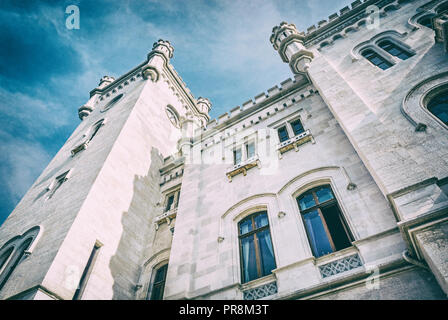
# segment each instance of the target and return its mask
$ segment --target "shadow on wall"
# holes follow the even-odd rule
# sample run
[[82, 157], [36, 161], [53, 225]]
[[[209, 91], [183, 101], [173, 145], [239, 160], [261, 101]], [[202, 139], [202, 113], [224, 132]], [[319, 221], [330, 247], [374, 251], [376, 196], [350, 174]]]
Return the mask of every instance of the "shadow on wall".
[[144, 176], [134, 176], [134, 188], [133, 197], [127, 212], [123, 212], [121, 221], [123, 229], [121, 237], [115, 254], [111, 259], [109, 265], [114, 282], [113, 287], [113, 300], [122, 300], [135, 299], [136, 289], [136, 285], [139, 277], [140, 267], [148, 237], [154, 232], [151, 222], [155, 213], [155, 207], [161, 196], [159, 184], [160, 176], [159, 168], [163, 165], [163, 159], [156, 148], [152, 148], [151, 153], [151, 164], [147, 174]]

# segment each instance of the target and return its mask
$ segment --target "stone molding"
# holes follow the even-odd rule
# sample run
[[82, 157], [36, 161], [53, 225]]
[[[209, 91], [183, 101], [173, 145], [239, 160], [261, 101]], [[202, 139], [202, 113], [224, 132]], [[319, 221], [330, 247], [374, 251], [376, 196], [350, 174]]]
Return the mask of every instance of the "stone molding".
[[415, 127], [415, 131], [426, 131], [428, 126], [433, 127], [437, 127], [445, 129], [448, 129], [448, 127], [442, 122], [425, 107], [425, 101], [429, 94], [433, 94], [434, 90], [438, 90], [448, 86], [448, 71], [430, 77], [418, 83], [407, 93], [402, 102], [400, 110], [404, 117]]

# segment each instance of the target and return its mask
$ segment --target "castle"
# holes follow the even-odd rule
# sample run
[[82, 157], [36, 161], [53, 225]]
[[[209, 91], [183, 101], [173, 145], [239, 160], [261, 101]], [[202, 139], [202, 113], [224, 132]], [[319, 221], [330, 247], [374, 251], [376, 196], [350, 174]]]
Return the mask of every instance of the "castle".
[[285, 21], [273, 28], [270, 41], [284, 63], [289, 63], [293, 76], [214, 120], [210, 120], [211, 102], [206, 98], [195, 98], [170, 63], [174, 49], [168, 41], [157, 40], [145, 61], [117, 79], [105, 75], [79, 111], [80, 124], [0, 228], [0, 299], [403, 299], [446, 299], [448, 292], [448, 98], [448, 1], [358, 0], [303, 32]]

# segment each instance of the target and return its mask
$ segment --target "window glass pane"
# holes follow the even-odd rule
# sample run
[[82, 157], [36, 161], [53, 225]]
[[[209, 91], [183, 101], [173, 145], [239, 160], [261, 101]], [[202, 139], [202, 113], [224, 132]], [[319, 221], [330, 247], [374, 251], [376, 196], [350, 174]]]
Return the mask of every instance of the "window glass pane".
[[263, 276], [270, 274], [272, 270], [276, 268], [275, 260], [274, 255], [269, 229], [264, 230], [257, 233], [258, 241], [260, 249], [260, 253], [261, 259]]
[[280, 142], [281, 142], [285, 141], [289, 139], [288, 133], [286, 127], [282, 127], [278, 129], [278, 133]]
[[251, 157], [255, 156], [255, 145], [253, 142], [246, 145], [247, 157], [247, 158], [251, 158]]
[[240, 148], [235, 150], [234, 151], [234, 164], [238, 164], [241, 162], [241, 158], [242, 152], [241, 154], [241, 150]]
[[379, 45], [380, 47], [392, 55], [397, 57], [400, 59], [404, 60], [408, 59], [411, 55], [403, 49], [399, 47], [395, 44], [390, 41], [386, 40], [385, 40], [379, 43]]
[[320, 187], [315, 191], [318, 199], [319, 203], [322, 203], [331, 199], [333, 199], [333, 195], [331, 190], [330, 187], [326, 186], [322, 186], [324, 187]]
[[155, 277], [154, 282], [157, 282], [164, 281], [166, 275], [167, 267], [169, 265], [164, 265], [158, 269]]
[[0, 256], [0, 271], [4, 265], [5, 265], [13, 251], [13, 248], [12, 248], [8, 249], [8, 250], [4, 252], [2, 256]]
[[426, 16], [418, 20], [418, 23], [426, 27], [431, 28], [432, 28], [432, 24], [431, 20], [432, 16]]
[[321, 208], [322, 213], [326, 222], [334, 244], [336, 250], [340, 250], [351, 246], [351, 242], [347, 233], [346, 232], [341, 219], [342, 217], [341, 213], [337, 205], [333, 205], [329, 207]]
[[312, 207], [316, 205], [314, 198], [312, 194], [313, 193], [307, 193], [305, 194], [299, 198], [299, 204], [300, 210], [305, 210]]
[[387, 69], [393, 65], [381, 56], [375, 52], [371, 50], [366, 50], [361, 53], [361, 54], [373, 64], [383, 70]]
[[434, 98], [430, 100], [427, 107], [430, 112], [432, 113], [443, 122], [448, 125], [448, 91], [445, 91], [438, 95]]
[[254, 236], [248, 236], [250, 237], [242, 238], [241, 241], [242, 265], [243, 275], [243, 282], [247, 282], [252, 280], [258, 278], [256, 258], [254, 242]]
[[162, 300], [163, 298], [163, 285], [159, 284], [158, 285], [154, 285], [151, 294], [151, 300]]
[[165, 211], [169, 211], [174, 201], [174, 195], [170, 195], [168, 198], [167, 203], [167, 207], [166, 205]]
[[329, 241], [322, 222], [317, 210], [314, 210], [310, 212], [303, 215], [310, 242], [314, 256], [317, 257], [333, 252], [331, 245]]
[[257, 229], [265, 226], [268, 225], [268, 218], [266, 213], [261, 213], [263, 214], [260, 214], [255, 217], [254, 218], [255, 224]]
[[297, 120], [293, 122], [292, 121], [291, 125], [293, 129], [294, 135], [297, 135], [303, 132], [304, 132], [303, 126], [302, 125], [300, 121], [301, 120]]
[[252, 222], [250, 218], [241, 222], [240, 223], [240, 235], [243, 235], [251, 231], [252, 231]]

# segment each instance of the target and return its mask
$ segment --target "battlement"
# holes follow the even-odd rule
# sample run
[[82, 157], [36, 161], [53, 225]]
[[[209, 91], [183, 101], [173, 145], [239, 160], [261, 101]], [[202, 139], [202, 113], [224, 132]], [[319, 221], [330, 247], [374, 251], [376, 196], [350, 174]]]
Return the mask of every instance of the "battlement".
[[372, 5], [377, 6], [379, 10], [378, 15], [383, 16], [388, 10], [397, 10], [407, 1], [399, 0], [357, 0], [352, 2], [350, 6], [345, 6], [337, 12], [329, 15], [327, 20], [325, 19], [318, 22], [317, 25], [313, 25], [307, 28], [304, 39], [304, 43], [306, 47], [310, 47], [338, 33], [342, 33], [345, 35], [346, 31], [350, 31], [350, 28], [357, 28], [360, 23], [365, 23], [368, 17], [367, 8]]
[[[215, 119], [209, 121], [206, 128], [196, 130], [195, 134], [196, 136], [213, 131], [224, 126], [229, 125], [242, 118], [250, 114], [264, 105], [273, 101], [280, 96], [288, 93], [292, 90], [309, 84], [308, 80], [301, 75], [297, 75], [293, 79], [289, 78], [280, 83], [281, 84], [270, 88], [266, 91], [258, 94], [253, 98], [249, 99], [240, 106], [235, 107], [229, 111], [222, 114]], [[298, 98], [304, 98], [311, 93], [307, 92]], [[283, 108], [276, 108], [275, 112], [268, 112], [268, 114], [272, 114]], [[254, 123], [250, 123], [247, 125], [243, 125], [245, 128]], [[292, 99], [294, 104], [297, 100]]]

